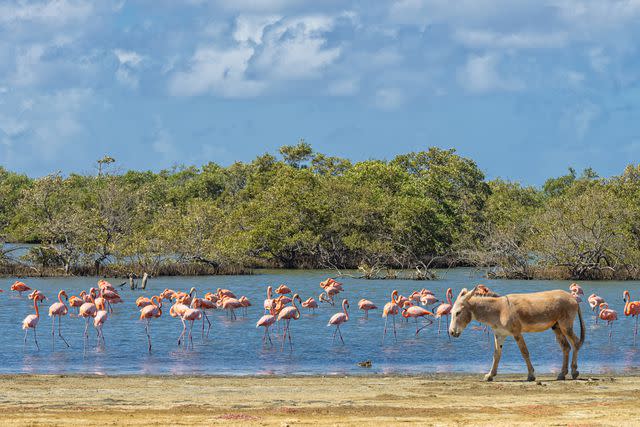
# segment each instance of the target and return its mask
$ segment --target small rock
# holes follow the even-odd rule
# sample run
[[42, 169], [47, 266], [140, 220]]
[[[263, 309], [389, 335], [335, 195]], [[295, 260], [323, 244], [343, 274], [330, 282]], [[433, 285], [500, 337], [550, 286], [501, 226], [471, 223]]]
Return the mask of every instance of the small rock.
[[357, 365], [361, 367], [367, 368], [371, 368], [372, 366], [372, 361], [370, 360], [366, 360], [364, 361], [358, 362]]

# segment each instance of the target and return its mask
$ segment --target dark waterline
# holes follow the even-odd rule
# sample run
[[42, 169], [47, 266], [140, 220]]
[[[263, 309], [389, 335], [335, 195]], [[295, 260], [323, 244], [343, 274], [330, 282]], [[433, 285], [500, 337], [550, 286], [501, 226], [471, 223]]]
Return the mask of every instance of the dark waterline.
[[[447, 287], [452, 287], [455, 297], [461, 288], [483, 282], [501, 294], [568, 288], [569, 281], [487, 281], [473, 275], [473, 270], [460, 268], [439, 272], [441, 279], [436, 281], [381, 280], [371, 281], [345, 278], [343, 296], [351, 302], [350, 321], [341, 327], [346, 345], [332, 342], [333, 327], [326, 327], [328, 319], [341, 308], [323, 305], [312, 315], [303, 310], [302, 319], [292, 322], [293, 350], [280, 350], [279, 344], [265, 347], [262, 343], [263, 328], [256, 329], [255, 323], [262, 314], [262, 303], [267, 285], [287, 284], [304, 299], [320, 294], [319, 282], [331, 272], [285, 270], [263, 271], [251, 276], [164, 277], [150, 281], [146, 292], [122, 289], [124, 304], [119, 304], [105, 326], [106, 349], [96, 349], [95, 333], [92, 328], [88, 347], [83, 351], [84, 319], [63, 318], [63, 333], [71, 345], [69, 350], [58, 340], [54, 352], [51, 345], [51, 322], [46, 312], [60, 288], [65, 288], [70, 295], [96, 285], [96, 278], [33, 278], [26, 280], [27, 284], [44, 292], [50, 299], [42, 305], [38, 336], [41, 349], [36, 352], [31, 335], [24, 347], [21, 320], [34, 310], [26, 296], [21, 299], [8, 290], [13, 279], [3, 279], [2, 287], [6, 292], [0, 296], [0, 326], [5, 331], [0, 338], [0, 373], [67, 373], [124, 375], [129, 374], [216, 375], [327, 375], [383, 373], [394, 374], [471, 373], [485, 372], [491, 363], [492, 344], [488, 335], [470, 325], [460, 338], [449, 340], [445, 331], [437, 335], [437, 323], [424, 329], [416, 338], [414, 325], [402, 323], [397, 319], [398, 343], [388, 334], [385, 345], [381, 345], [383, 322], [380, 309], [371, 312], [367, 320], [357, 308], [357, 300], [367, 297], [382, 308], [393, 288], [407, 295], [413, 290], [428, 287], [442, 300]], [[175, 345], [181, 328], [180, 321], [170, 317], [166, 305], [162, 318], [154, 320], [151, 327], [154, 349], [150, 355], [147, 351], [143, 323], [138, 320], [139, 313], [134, 303], [137, 296], [157, 294], [165, 288], [188, 290], [193, 285], [202, 293], [222, 287], [232, 289], [238, 296], [246, 295], [253, 303], [244, 319], [238, 311], [238, 321], [227, 321], [224, 311], [216, 311], [210, 315], [213, 325], [209, 339], [202, 339], [199, 332], [194, 333], [195, 350], [185, 351]], [[582, 306], [587, 328], [587, 338], [579, 359], [581, 373], [631, 373], [640, 365], [640, 344], [634, 345], [633, 321], [623, 316], [622, 292], [628, 288], [634, 298], [640, 299], [640, 282], [622, 282], [581, 282], [586, 294], [595, 292], [604, 297], [619, 312], [620, 320], [615, 323], [612, 342], [608, 337], [608, 328], [602, 324], [595, 325], [588, 304]], [[551, 331], [525, 336], [537, 373], [556, 373], [560, 367], [562, 354]], [[526, 372], [519, 350], [512, 339], [507, 339], [499, 372], [505, 373]], [[372, 360], [372, 368], [360, 368], [357, 361]]]

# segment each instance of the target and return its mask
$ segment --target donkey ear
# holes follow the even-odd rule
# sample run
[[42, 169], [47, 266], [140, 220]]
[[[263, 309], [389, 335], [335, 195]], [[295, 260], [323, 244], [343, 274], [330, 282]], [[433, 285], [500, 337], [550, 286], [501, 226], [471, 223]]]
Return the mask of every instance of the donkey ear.
[[463, 296], [463, 302], [465, 302], [469, 300], [472, 296], [474, 296], [477, 290], [477, 286], [476, 286], [469, 292], [465, 292], [465, 294]]
[[460, 292], [457, 298], [458, 299], [460, 299], [464, 297], [469, 291], [468, 292], [467, 288], [463, 288]]

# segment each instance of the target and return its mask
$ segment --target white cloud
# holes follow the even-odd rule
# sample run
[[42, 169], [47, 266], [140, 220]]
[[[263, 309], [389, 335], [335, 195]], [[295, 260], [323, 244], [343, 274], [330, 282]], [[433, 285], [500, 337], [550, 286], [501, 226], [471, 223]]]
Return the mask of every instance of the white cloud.
[[259, 47], [253, 60], [256, 70], [266, 76], [279, 80], [292, 80], [312, 78], [318, 77], [322, 70], [337, 60], [341, 52], [340, 47], [327, 47], [327, 40], [323, 35], [333, 28], [334, 22], [333, 18], [321, 15], [314, 15], [288, 19], [270, 27], [263, 37], [263, 44]]
[[278, 15], [241, 15], [236, 18], [235, 29], [233, 33], [234, 39], [239, 42], [252, 42], [258, 44], [262, 43], [263, 32], [266, 26], [273, 24], [283, 18]]
[[333, 96], [348, 96], [353, 95], [357, 93], [359, 89], [359, 81], [356, 79], [344, 79], [330, 82], [328, 86], [328, 93]]
[[137, 53], [133, 51], [128, 51], [120, 49], [116, 49], [113, 51], [116, 56], [120, 64], [127, 65], [132, 67], [136, 67], [143, 61], [144, 57]]
[[131, 88], [136, 89], [139, 85], [139, 77], [137, 71], [144, 60], [145, 57], [133, 51], [128, 51], [120, 49], [115, 49], [113, 52], [117, 58], [119, 63], [118, 69], [116, 71], [116, 79], [122, 84]]
[[169, 84], [169, 92], [174, 95], [183, 96], [193, 96], [211, 93], [226, 97], [251, 97], [262, 93], [269, 87], [279, 81], [285, 81], [316, 78], [321, 76], [323, 70], [334, 62], [340, 55], [340, 47], [327, 47], [327, 39], [323, 36], [334, 27], [334, 18], [322, 15], [305, 16], [282, 19], [275, 15], [260, 17], [237, 17], [233, 35], [235, 42], [232, 46], [206, 45], [200, 46], [183, 69], [172, 74]]
[[[35, 95], [30, 99], [24, 102], [20, 110], [16, 111], [14, 105], [0, 105], [0, 138], [4, 147], [4, 152], [0, 151], [4, 158], [21, 158], [27, 156], [47, 162], [52, 162], [63, 159], [65, 155], [65, 147], [81, 138], [85, 131], [85, 127], [80, 115], [91, 105], [93, 98], [93, 90], [81, 88], [73, 88], [48, 93]], [[22, 93], [13, 95], [19, 99], [23, 97]]]
[[264, 88], [264, 83], [248, 79], [245, 75], [248, 66], [248, 62], [254, 52], [253, 48], [246, 45], [232, 49], [206, 48], [199, 48], [191, 60], [187, 70], [175, 73], [170, 80], [169, 90], [172, 95], [181, 96], [191, 96], [212, 93], [227, 97], [246, 97], [258, 95]]
[[457, 30], [454, 37], [457, 41], [466, 46], [476, 48], [511, 49], [528, 49], [551, 48], [559, 48], [564, 47], [567, 43], [567, 34], [563, 33], [541, 33], [529, 32], [507, 33], [501, 33], [485, 30]]
[[604, 53], [603, 47], [593, 47], [588, 52], [588, 58], [592, 69], [599, 73], [604, 73], [609, 65], [611, 61], [610, 57]]
[[519, 81], [501, 76], [497, 70], [500, 60], [499, 56], [494, 54], [487, 54], [483, 55], [473, 55], [469, 57], [464, 67], [458, 73], [458, 80], [463, 87], [470, 92], [475, 93], [483, 93], [493, 91], [500, 91], [505, 90], [509, 91], [522, 89], [523, 85]]
[[0, 3], [0, 23], [21, 25], [26, 22], [41, 23], [58, 26], [63, 26], [73, 21], [82, 21], [88, 18], [93, 11], [92, 2], [88, 1], [74, 0], [51, 0], [42, 2], [30, 1], [11, 1]]
[[399, 89], [395, 88], [383, 88], [376, 91], [374, 101], [376, 106], [381, 109], [386, 110], [393, 110], [398, 108], [404, 103], [405, 99], [404, 95]]

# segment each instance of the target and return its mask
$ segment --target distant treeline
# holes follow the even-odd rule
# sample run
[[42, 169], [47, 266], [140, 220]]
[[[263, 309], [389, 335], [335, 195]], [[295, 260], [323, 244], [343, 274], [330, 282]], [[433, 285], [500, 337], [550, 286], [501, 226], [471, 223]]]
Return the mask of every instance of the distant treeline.
[[451, 151], [437, 148], [400, 155], [389, 161], [371, 160], [356, 162], [316, 153], [302, 140], [295, 146], [282, 146], [278, 157], [266, 153], [249, 163], [237, 162], [225, 168], [212, 162], [200, 167], [178, 167], [160, 172], [140, 171], [118, 172], [114, 158], [106, 157], [98, 161], [95, 174], [52, 175], [35, 179], [0, 168], [0, 242], [36, 243], [25, 256], [17, 257], [4, 245], [0, 245], [0, 273], [16, 275], [85, 274], [197, 274], [244, 273], [255, 267], [357, 269], [364, 278], [394, 277], [401, 272], [414, 279], [430, 278], [432, 267], [470, 265], [485, 269], [490, 277], [523, 278], [640, 279], [640, 167], [628, 166], [621, 176], [603, 179], [589, 168], [579, 175], [571, 168], [566, 176], [548, 179], [541, 189], [501, 180], [488, 181], [474, 162]]

